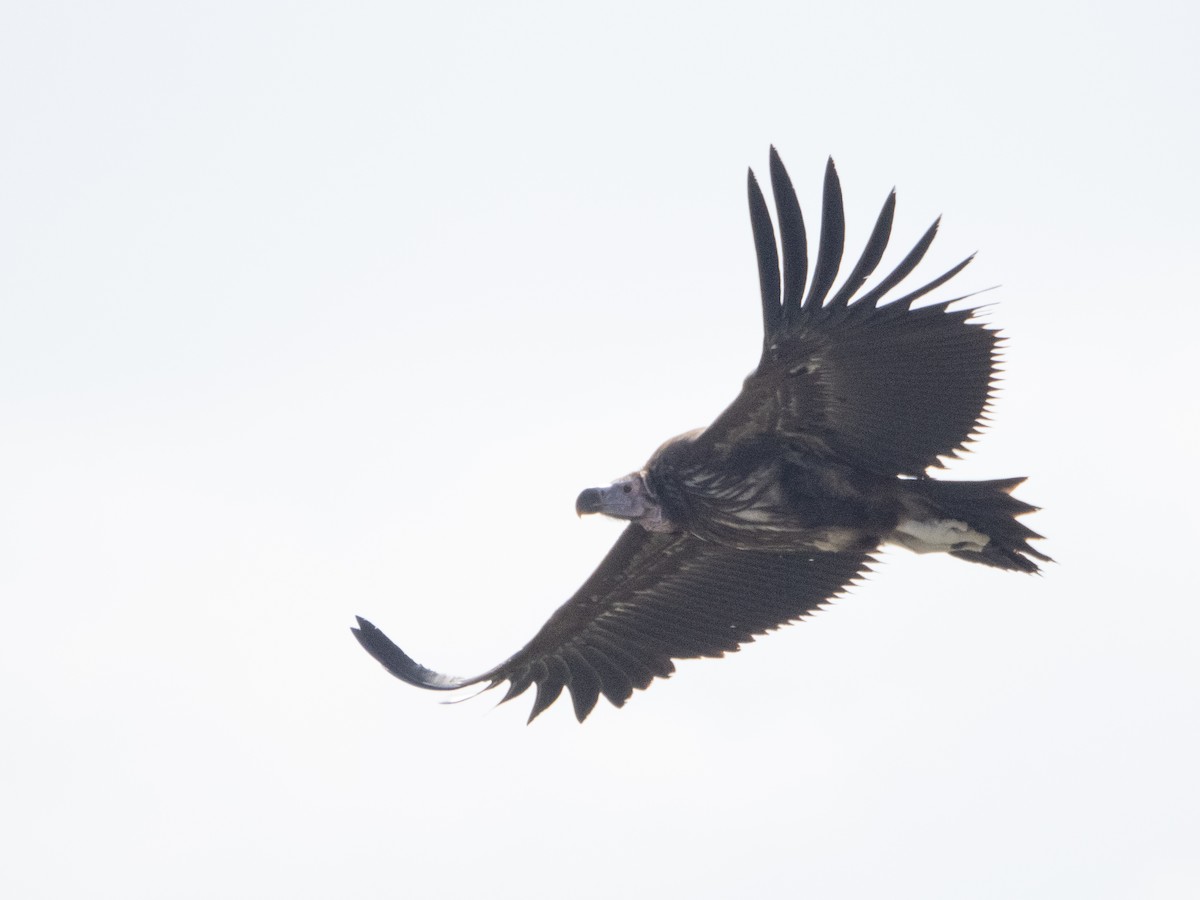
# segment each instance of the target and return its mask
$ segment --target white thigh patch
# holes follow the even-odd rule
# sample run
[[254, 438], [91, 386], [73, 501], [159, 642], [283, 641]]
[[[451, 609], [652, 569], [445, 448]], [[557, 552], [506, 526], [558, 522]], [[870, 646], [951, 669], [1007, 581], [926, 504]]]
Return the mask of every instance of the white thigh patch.
[[892, 533], [888, 535], [888, 542], [897, 544], [918, 553], [943, 552], [958, 550], [982, 551], [990, 539], [960, 520], [946, 519], [930, 519], [926, 520], [902, 519]]

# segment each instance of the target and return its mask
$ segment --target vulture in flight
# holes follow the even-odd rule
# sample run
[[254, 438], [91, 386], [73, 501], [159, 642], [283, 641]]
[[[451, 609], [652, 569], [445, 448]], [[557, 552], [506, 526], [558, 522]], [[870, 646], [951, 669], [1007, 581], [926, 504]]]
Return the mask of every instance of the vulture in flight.
[[763, 340], [760, 360], [736, 399], [708, 426], [669, 439], [637, 470], [605, 487], [585, 489], [575, 502], [578, 514], [603, 514], [629, 523], [599, 567], [526, 645], [507, 660], [474, 678], [442, 674], [416, 663], [374, 625], [360, 617], [353, 633], [362, 646], [396, 678], [433, 691], [509, 683], [501, 703], [536, 687], [530, 722], [568, 690], [579, 722], [586, 719], [601, 695], [620, 708], [636, 690], [673, 673], [673, 660], [722, 656], [758, 636], [812, 613], [862, 577], [880, 544], [896, 544], [920, 553], [939, 552], [993, 567], [1032, 573], [1049, 558], [1028, 543], [1039, 536], [1016, 519], [1036, 508], [1011, 496], [1023, 478], [982, 481], [937, 481], [926, 471], [957, 455], [976, 436], [993, 393], [1000, 336], [975, 318], [976, 309], [950, 309], [962, 296], [917, 307], [914, 303], [958, 274], [971, 259], [894, 299], [885, 299], [915, 270], [937, 233], [936, 221], [892, 271], [864, 290], [885, 252], [895, 210], [895, 193], [888, 195], [861, 256], [836, 288], [843, 253], [844, 221], [841, 188], [832, 159], [826, 166], [817, 256], [810, 266], [806, 228], [788, 172], [772, 147], [770, 173], [779, 237], [753, 171], [748, 176], [749, 209], [761, 289]]

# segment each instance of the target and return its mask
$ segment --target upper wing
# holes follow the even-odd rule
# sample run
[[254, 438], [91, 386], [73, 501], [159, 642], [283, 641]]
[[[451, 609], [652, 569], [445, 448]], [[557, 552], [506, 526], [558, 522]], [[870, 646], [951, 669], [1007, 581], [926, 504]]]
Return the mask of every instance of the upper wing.
[[863, 573], [870, 558], [864, 553], [839, 554], [739, 551], [707, 543], [686, 534], [651, 533], [631, 523], [592, 576], [548, 621], [525, 647], [501, 665], [476, 677], [462, 678], [440, 674], [417, 664], [371, 623], [359, 618], [354, 634], [362, 646], [396, 677], [423, 688], [446, 690], [487, 682], [489, 689], [507, 680], [511, 684], [502, 703], [537, 685], [530, 721], [557, 699], [565, 686], [570, 692], [576, 716], [582, 723], [602, 694], [619, 708], [635, 689], [645, 689], [655, 677], [668, 677], [674, 670], [673, 659], [721, 656], [759, 635], [816, 610]]
[[895, 192], [888, 197], [860, 259], [842, 285], [830, 298], [843, 253], [844, 221], [840, 184], [831, 159], [826, 169], [819, 253], [809, 282], [805, 227], [795, 192], [777, 152], [772, 147], [770, 163], [772, 187], [779, 221], [782, 274], [770, 213], [752, 171], [749, 176], [749, 204], [761, 283], [764, 329], [762, 358], [741, 394], [699, 439], [719, 456], [733, 450], [741, 439], [773, 434], [813, 452], [831, 455], [877, 474], [918, 476], [963, 448], [977, 430], [992, 393], [999, 337], [972, 316], [975, 310], [947, 310], [957, 298], [914, 309], [911, 303], [950, 279], [969, 263], [970, 257], [927, 284], [881, 306], [878, 302], [912, 272], [928, 250], [939, 226], [936, 221], [898, 266], [872, 289], [854, 298], [881, 260], [889, 238], [895, 206]]

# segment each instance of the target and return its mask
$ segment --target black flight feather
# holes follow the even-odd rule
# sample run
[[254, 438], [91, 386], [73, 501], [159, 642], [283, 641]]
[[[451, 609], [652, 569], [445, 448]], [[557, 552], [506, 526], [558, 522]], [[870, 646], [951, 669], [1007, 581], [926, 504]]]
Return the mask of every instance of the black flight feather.
[[760, 285], [763, 318], [764, 348], [770, 343], [780, 326], [783, 314], [780, 304], [780, 280], [779, 261], [772, 223], [765, 199], [752, 170], [748, 174], [748, 199], [753, 237], [755, 245]]
[[861, 257], [842, 287], [826, 305], [831, 310], [844, 307], [875, 270], [882, 259], [889, 241], [896, 203], [896, 194], [894, 189], [886, 199]]
[[793, 185], [776, 149], [772, 146], [770, 152], [770, 172], [773, 193], [778, 214], [783, 276], [783, 306], [784, 328], [791, 329], [801, 309], [807, 276], [807, 249], [806, 232], [800, 206]]
[[818, 255], [811, 287], [804, 303], [805, 309], [815, 309], [821, 307], [837, 276], [843, 252], [845, 228], [842, 193], [834, 161], [830, 158], [827, 163], [822, 205], [822, 217]]

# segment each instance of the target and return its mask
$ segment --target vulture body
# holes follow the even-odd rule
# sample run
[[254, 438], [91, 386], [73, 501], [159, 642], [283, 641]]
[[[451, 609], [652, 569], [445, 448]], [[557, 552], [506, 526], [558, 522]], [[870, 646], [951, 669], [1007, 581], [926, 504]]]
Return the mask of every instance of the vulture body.
[[826, 169], [818, 251], [810, 274], [804, 221], [789, 176], [773, 147], [769, 168], [780, 236], [777, 244], [769, 209], [752, 171], [748, 179], [750, 215], [759, 271], [764, 332], [761, 360], [736, 399], [710, 426], [672, 438], [639, 470], [606, 487], [586, 489], [575, 502], [579, 514], [600, 513], [630, 522], [597, 570], [518, 653], [480, 676], [455, 678], [418, 665], [371, 623], [359, 617], [354, 634], [363, 647], [398, 679], [439, 691], [509, 682], [504, 702], [536, 686], [530, 722], [567, 690], [581, 723], [602, 695], [618, 707], [657, 677], [669, 677], [675, 659], [723, 656], [747, 641], [816, 610], [862, 576], [879, 545], [892, 542], [918, 552], [941, 552], [1002, 569], [1034, 573], [1045, 556], [1027, 542], [1039, 536], [1016, 520], [1035, 508], [1011, 496], [1021, 478], [987, 481], [935, 481], [926, 471], [962, 451], [977, 432], [993, 391], [999, 337], [974, 317], [975, 309], [949, 309], [962, 296], [915, 308], [912, 304], [956, 275], [971, 258], [903, 296], [882, 302], [917, 266], [937, 233], [937, 221], [889, 274], [860, 294], [887, 247], [895, 206], [895, 192], [886, 199], [864, 251], [840, 287], [834, 288], [843, 253], [844, 218], [840, 185], [831, 159]]

